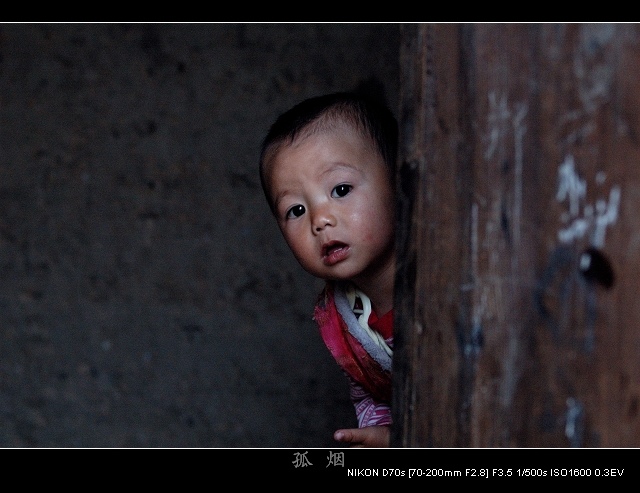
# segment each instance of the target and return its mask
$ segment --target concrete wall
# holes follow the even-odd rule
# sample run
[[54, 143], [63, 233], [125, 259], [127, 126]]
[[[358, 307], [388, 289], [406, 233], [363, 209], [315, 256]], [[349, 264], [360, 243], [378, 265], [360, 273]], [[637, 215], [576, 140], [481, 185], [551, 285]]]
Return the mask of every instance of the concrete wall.
[[256, 167], [260, 141], [275, 116], [304, 97], [349, 88], [372, 78], [382, 83], [393, 108], [397, 104], [399, 29], [397, 24], [0, 24], [0, 447], [332, 447], [331, 433], [335, 427], [356, 424], [344, 379], [322, 342], [311, 319], [312, 305], [321, 284], [303, 272], [286, 247], [263, 199]]

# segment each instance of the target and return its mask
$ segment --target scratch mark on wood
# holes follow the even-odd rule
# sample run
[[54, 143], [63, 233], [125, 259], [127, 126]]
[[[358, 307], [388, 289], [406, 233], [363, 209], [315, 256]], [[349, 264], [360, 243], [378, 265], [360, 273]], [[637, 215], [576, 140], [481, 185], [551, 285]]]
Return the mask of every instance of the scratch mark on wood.
[[[516, 112], [513, 119], [514, 137], [515, 166], [514, 195], [513, 231], [514, 241], [516, 245], [520, 245], [521, 222], [522, 200], [522, 189], [523, 185], [522, 181], [523, 159], [523, 142], [527, 127], [522, 123], [528, 112], [528, 107], [524, 104], [520, 104], [516, 106]], [[514, 264], [513, 268], [517, 267], [517, 255], [513, 255]]]
[[510, 113], [508, 108], [507, 99], [504, 95], [499, 98], [493, 91], [488, 94], [489, 106], [489, 110], [487, 118], [489, 129], [489, 141], [485, 154], [485, 158], [488, 160], [492, 159], [497, 149], [502, 136], [501, 127], [503, 123], [507, 121], [510, 116]]

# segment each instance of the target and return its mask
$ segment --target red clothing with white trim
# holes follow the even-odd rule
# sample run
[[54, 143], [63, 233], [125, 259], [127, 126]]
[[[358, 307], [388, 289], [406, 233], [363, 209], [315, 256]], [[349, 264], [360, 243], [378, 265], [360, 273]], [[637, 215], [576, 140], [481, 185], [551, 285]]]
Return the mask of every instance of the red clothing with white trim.
[[[335, 299], [335, 285], [328, 283], [319, 298], [314, 311], [314, 319], [318, 324], [324, 342], [348, 378], [350, 385], [350, 397], [354, 405], [359, 427], [378, 425], [390, 425], [392, 421], [390, 407], [392, 381], [389, 361], [386, 370], [365, 348], [361, 342], [349, 330], [348, 324], [337, 309]], [[369, 326], [383, 337], [389, 347], [393, 348], [393, 309], [379, 319], [372, 311], [369, 319]], [[365, 340], [365, 345], [371, 346], [374, 342]]]

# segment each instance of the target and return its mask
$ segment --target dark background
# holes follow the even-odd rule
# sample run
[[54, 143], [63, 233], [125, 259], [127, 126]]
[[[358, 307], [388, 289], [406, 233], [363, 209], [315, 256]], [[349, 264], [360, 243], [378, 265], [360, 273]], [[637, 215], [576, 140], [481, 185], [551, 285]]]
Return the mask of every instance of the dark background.
[[191, 24], [1, 23], [0, 32], [0, 447], [333, 447], [332, 432], [338, 426], [356, 426], [346, 381], [324, 346], [311, 319], [313, 302], [322, 284], [301, 270], [283, 241], [262, 195], [257, 172], [258, 145], [275, 116], [305, 97], [367, 84], [384, 88], [390, 107], [397, 109], [399, 24]]

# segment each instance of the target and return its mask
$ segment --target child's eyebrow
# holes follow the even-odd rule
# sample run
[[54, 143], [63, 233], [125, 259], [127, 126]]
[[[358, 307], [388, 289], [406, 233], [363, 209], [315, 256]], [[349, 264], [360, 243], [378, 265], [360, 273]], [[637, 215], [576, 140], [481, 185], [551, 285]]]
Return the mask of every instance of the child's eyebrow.
[[283, 197], [284, 197], [290, 193], [289, 190], [285, 190], [280, 192], [275, 196], [273, 201], [275, 210], [278, 210], [279, 203], [282, 201]]
[[359, 167], [348, 163], [340, 162], [334, 162], [331, 166], [321, 172], [320, 176], [328, 175], [337, 171], [340, 171], [345, 169], [350, 171], [363, 172]]

